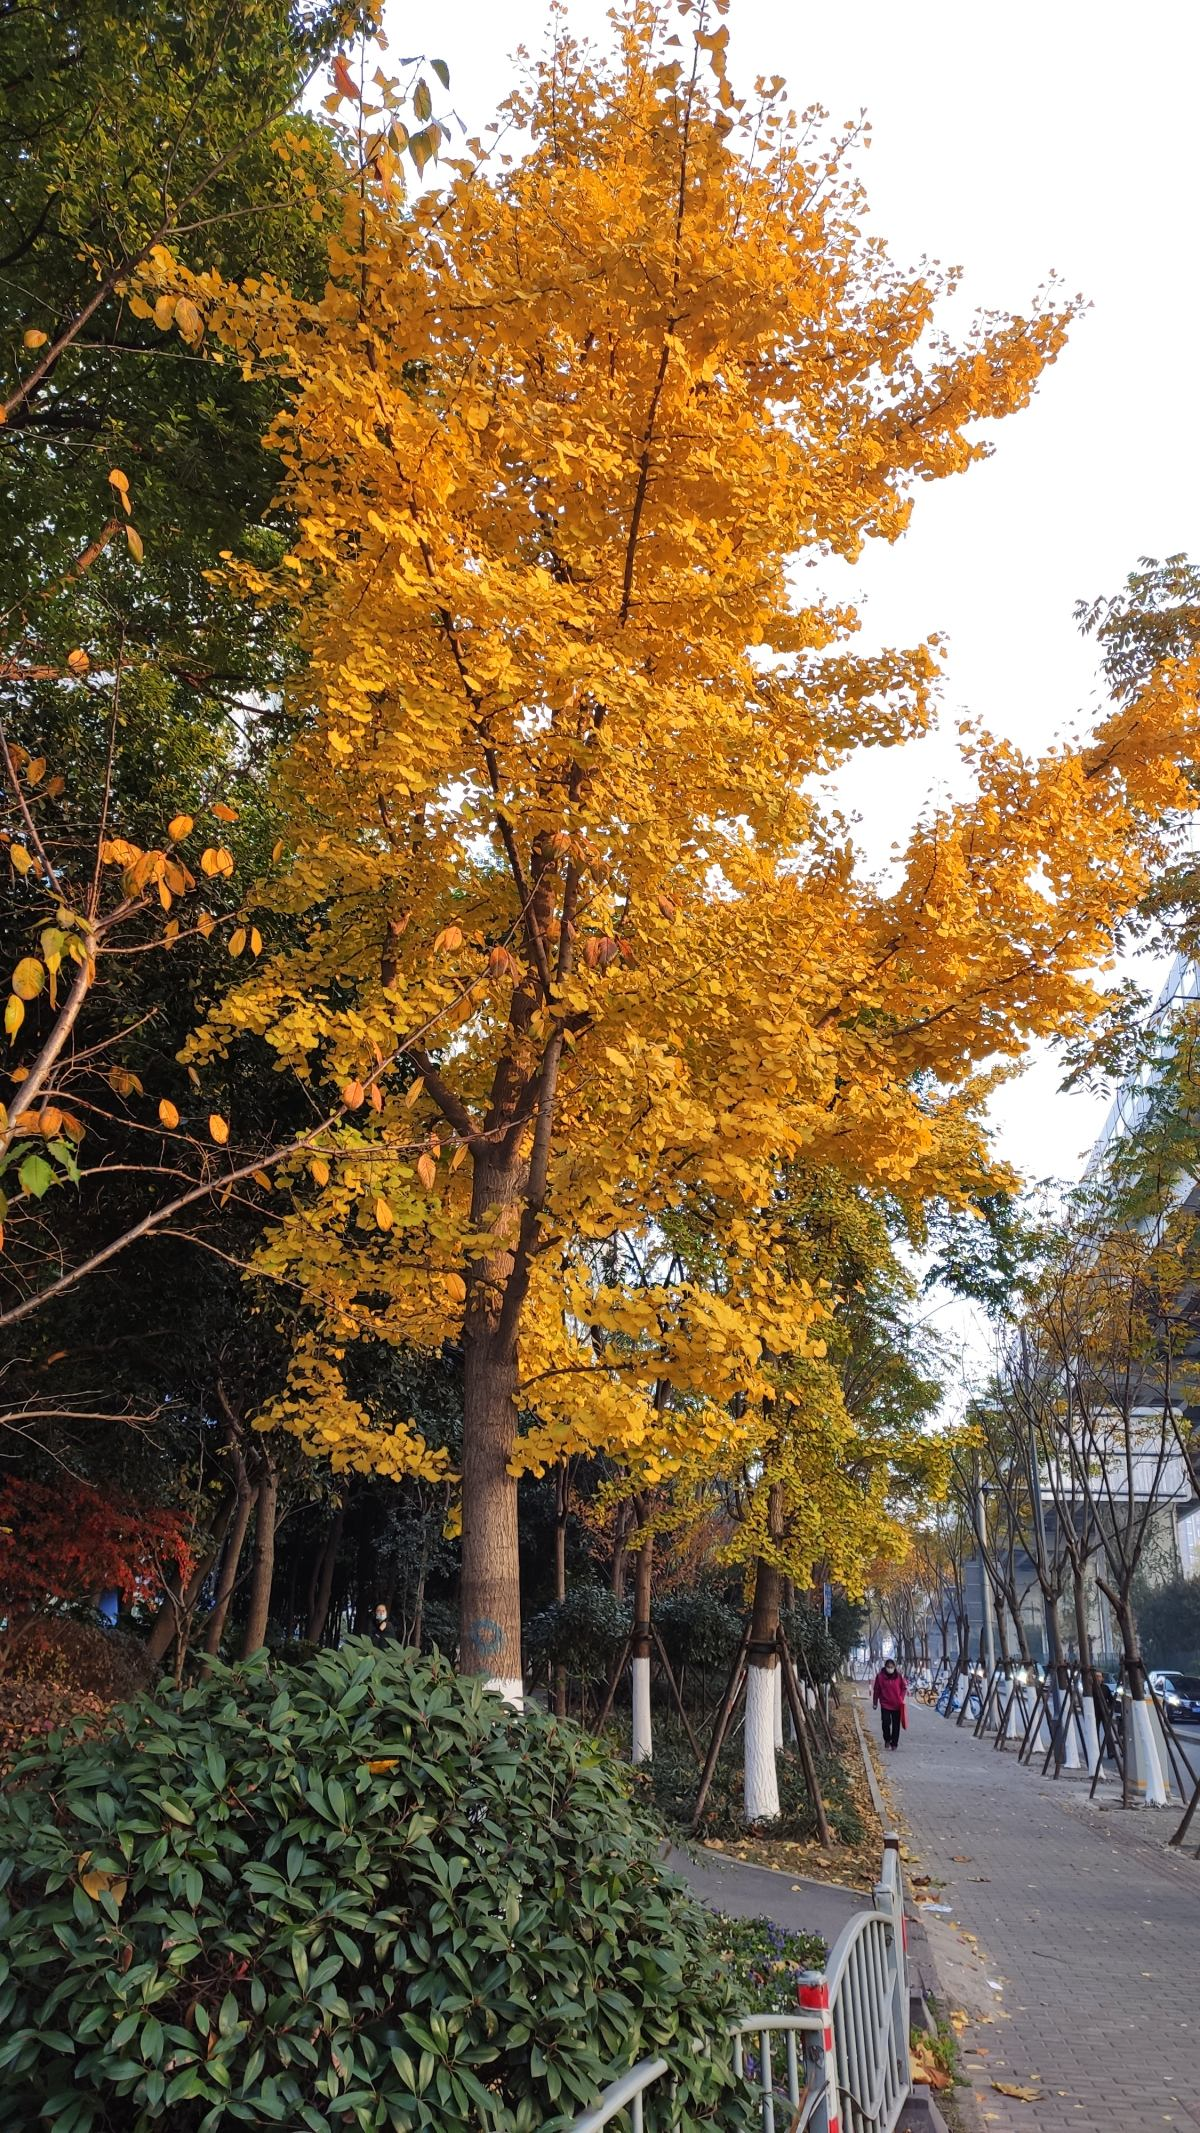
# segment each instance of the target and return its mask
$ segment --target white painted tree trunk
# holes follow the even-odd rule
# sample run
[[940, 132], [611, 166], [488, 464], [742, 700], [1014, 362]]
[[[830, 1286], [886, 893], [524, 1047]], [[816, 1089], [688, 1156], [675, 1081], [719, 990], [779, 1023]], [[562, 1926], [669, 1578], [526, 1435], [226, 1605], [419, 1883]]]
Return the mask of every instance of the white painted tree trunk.
[[1136, 1804], [1167, 1805], [1170, 1798], [1169, 1780], [1164, 1772], [1150, 1707], [1146, 1699], [1126, 1700], [1126, 1753], [1130, 1760], [1130, 1795]]
[[1067, 1692], [1060, 1692], [1060, 1723], [1062, 1731], [1063, 1769], [1078, 1770], [1082, 1763], [1077, 1716], [1070, 1707]]
[[774, 1713], [774, 1737], [776, 1750], [782, 1750], [785, 1744], [784, 1735], [782, 1667], [778, 1664], [770, 1670], [773, 1681]]
[[635, 1655], [631, 1661], [632, 1683], [632, 1760], [635, 1765], [652, 1760], [652, 1734], [650, 1680], [651, 1667], [650, 1656]]
[[1082, 1701], [1082, 1718], [1085, 1753], [1087, 1767], [1090, 1773], [1094, 1773], [1100, 1756], [1100, 1737], [1097, 1723], [1094, 1700], [1090, 1694], [1084, 1694]]
[[776, 1759], [775, 1724], [777, 1705], [777, 1691], [773, 1678], [778, 1675], [778, 1666], [762, 1667], [751, 1664], [747, 1672], [744, 1739], [744, 1808], [747, 1821], [755, 1823], [777, 1819], [780, 1812]]
[[484, 1685], [487, 1689], [497, 1694], [514, 1709], [520, 1711], [524, 1710], [524, 1694], [523, 1679], [519, 1677], [488, 1677]]

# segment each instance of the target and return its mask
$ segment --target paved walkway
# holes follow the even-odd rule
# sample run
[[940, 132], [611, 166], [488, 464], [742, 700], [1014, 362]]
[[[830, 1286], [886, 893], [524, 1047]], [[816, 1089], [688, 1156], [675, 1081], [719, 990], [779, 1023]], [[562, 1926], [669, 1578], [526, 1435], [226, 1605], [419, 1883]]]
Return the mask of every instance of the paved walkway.
[[705, 1907], [739, 1918], [767, 1917], [791, 1931], [819, 1934], [830, 1947], [851, 1915], [870, 1904], [869, 1897], [837, 1884], [826, 1884], [748, 1863], [702, 1847], [671, 1851], [666, 1863], [686, 1880]]
[[[918, 1704], [896, 1754], [884, 1752], [872, 1731], [887, 1790], [911, 1854], [907, 1867], [913, 1900], [950, 1905], [949, 1917], [923, 1912], [942, 2000], [973, 2017], [962, 2041], [973, 2096], [957, 2091], [968, 2123], [999, 2133], [1160, 2133], [1163, 2126], [1200, 2129], [1200, 1862], [1162, 1849], [1179, 1812], [1089, 1807], [1081, 1780], [1048, 1780]], [[1008, 2097], [994, 2083], [1037, 2090], [1036, 2103]], [[924, 1872], [933, 1885], [912, 1881]]]

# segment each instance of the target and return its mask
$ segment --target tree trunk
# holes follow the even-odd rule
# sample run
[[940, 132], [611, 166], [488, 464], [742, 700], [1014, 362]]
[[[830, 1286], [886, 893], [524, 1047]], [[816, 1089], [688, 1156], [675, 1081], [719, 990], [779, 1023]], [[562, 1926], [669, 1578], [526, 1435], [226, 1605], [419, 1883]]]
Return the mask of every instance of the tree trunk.
[[1168, 1804], [1170, 1794], [1169, 1777], [1159, 1750], [1153, 1706], [1146, 1697], [1146, 1675], [1136, 1624], [1127, 1591], [1116, 1594], [1102, 1586], [1114, 1608], [1122, 1639], [1126, 1685], [1124, 1720], [1124, 1806]]
[[[562, 1460], [556, 1470], [555, 1569], [554, 1593], [556, 1602], [562, 1603], [566, 1597], [566, 1544], [569, 1509], [569, 1476], [567, 1462]], [[567, 1676], [565, 1666], [557, 1665], [554, 1672], [554, 1711], [557, 1716], [565, 1718], [567, 1709]]]
[[1073, 1597], [1081, 1681], [1082, 1718], [1085, 1749], [1089, 1772], [1094, 1774], [1100, 1755], [1101, 1730], [1096, 1707], [1097, 1674], [1093, 1665], [1090, 1635], [1088, 1630], [1085, 1580], [1082, 1564], [1073, 1566]]
[[146, 1655], [155, 1664], [163, 1659], [177, 1634], [181, 1619], [190, 1614], [214, 1565], [232, 1516], [236, 1501], [234, 1491], [230, 1489], [220, 1511], [208, 1546], [195, 1565], [181, 1593], [179, 1571], [171, 1570], [166, 1581], [167, 1594], [160, 1606], [146, 1641]]
[[240, 1425], [230, 1419], [226, 1447], [234, 1475], [236, 1492], [233, 1517], [226, 1544], [214, 1605], [207, 1624], [204, 1645], [205, 1654], [210, 1657], [218, 1655], [232, 1597], [236, 1586], [243, 1549], [255, 1501], [255, 1490], [249, 1475], [240, 1441]]
[[614, 1597], [620, 1601], [624, 1600], [628, 1556], [629, 1507], [623, 1504], [618, 1508], [617, 1524], [611, 1573], [611, 1589]]
[[776, 1755], [776, 1713], [781, 1582], [779, 1571], [761, 1557], [757, 1561], [748, 1661], [744, 1739], [744, 1809], [747, 1822], [753, 1824], [779, 1819], [780, 1809]]
[[471, 1219], [477, 1231], [488, 1233], [492, 1244], [468, 1270], [468, 1302], [463, 1331], [464, 1399], [460, 1605], [460, 1671], [485, 1675], [487, 1684], [519, 1709], [523, 1700], [517, 1482], [508, 1470], [516, 1437], [518, 1369], [515, 1311], [505, 1314], [504, 1303], [513, 1267], [528, 1165], [516, 1156], [517, 1137], [511, 1130], [504, 1147], [487, 1144], [475, 1153]]
[[319, 1644], [324, 1635], [329, 1613], [335, 1570], [345, 1522], [345, 1504], [344, 1499], [337, 1504], [320, 1553], [317, 1573], [306, 1626], [305, 1639], [310, 1644]]
[[278, 1474], [264, 1439], [261, 1445], [261, 1475], [257, 1495], [254, 1551], [249, 1585], [247, 1618], [241, 1656], [246, 1658], [263, 1647], [266, 1641], [274, 1568], [276, 1519], [278, 1498]]
[[654, 1544], [654, 1531], [648, 1531], [636, 1556], [633, 1638], [631, 1648], [632, 1710], [632, 1736], [631, 1759], [636, 1765], [652, 1759], [652, 1729], [650, 1679], [652, 1643], [650, 1627]]

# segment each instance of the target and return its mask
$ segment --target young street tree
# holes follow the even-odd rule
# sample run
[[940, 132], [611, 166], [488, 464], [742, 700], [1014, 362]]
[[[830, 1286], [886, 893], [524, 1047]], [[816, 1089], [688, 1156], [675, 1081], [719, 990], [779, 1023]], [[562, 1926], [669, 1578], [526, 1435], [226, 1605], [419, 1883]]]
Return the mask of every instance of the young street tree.
[[[725, 27], [637, 0], [617, 20], [612, 58], [561, 37], [506, 114], [530, 141], [519, 161], [472, 151], [443, 192], [400, 203], [382, 106], [320, 303], [268, 280], [237, 286], [154, 255], [145, 300], [182, 299], [244, 366], [282, 380], [289, 399], [272, 435], [297, 536], [279, 570], [230, 562], [248, 599], [295, 606], [308, 659], [292, 702], [303, 729], [279, 785], [287, 858], [261, 896], [304, 936], [233, 991], [194, 1048], [196, 1062], [250, 1033], [281, 1066], [358, 1094], [403, 1043], [419, 1078], [386, 1085], [301, 1184], [279, 1264], [321, 1299], [327, 1343], [304, 1357], [293, 1420], [369, 1461], [370, 1434], [337, 1391], [337, 1347], [363, 1306], [394, 1338], [429, 1348], [460, 1339], [464, 1358], [462, 1661], [516, 1695], [521, 1685], [516, 1499], [519, 1412], [540, 1410], [537, 1387], [570, 1383], [588, 1327], [563, 1320], [563, 1279], [590, 1241], [655, 1220], [699, 1188], [736, 1210], [768, 1208], [779, 1163], [796, 1157], [856, 1180], [961, 1198], [987, 1179], [972, 1109], [980, 1065], [1086, 1014], [1089, 992], [1074, 973], [1105, 954], [1112, 914], [1140, 894], [1164, 805], [1188, 805], [1193, 694], [1157, 676], [1088, 743], [1033, 764], [983, 736], [970, 742], [979, 799], [923, 820], [888, 891], [857, 874], [843, 824], [810, 789], [860, 746], [896, 743], [927, 724], [937, 667], [930, 645], [869, 656], [851, 649], [854, 612], [798, 584], [792, 564], [899, 536], [917, 484], [962, 470], [987, 449], [968, 430], [1024, 405], [1064, 339], [1070, 310], [1051, 292], [1024, 319], [985, 314], [953, 346], [938, 322], [953, 276], [900, 270], [862, 229], [863, 201], [839, 151], [790, 115], [777, 82], [740, 102], [725, 77]], [[621, 1309], [652, 1330], [655, 1300], [630, 1294]], [[769, 1224], [745, 1241], [771, 1259]]]

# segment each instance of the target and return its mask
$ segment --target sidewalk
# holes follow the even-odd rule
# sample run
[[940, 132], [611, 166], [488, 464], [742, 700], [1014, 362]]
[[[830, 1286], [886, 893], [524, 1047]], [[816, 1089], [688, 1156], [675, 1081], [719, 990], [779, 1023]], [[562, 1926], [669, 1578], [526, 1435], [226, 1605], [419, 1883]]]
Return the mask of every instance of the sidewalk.
[[830, 1948], [849, 1918], [858, 1910], [871, 1907], [871, 1897], [837, 1884], [829, 1884], [750, 1864], [700, 1846], [686, 1851], [672, 1850], [665, 1863], [688, 1882], [694, 1894], [708, 1908], [736, 1918], [769, 1918], [787, 1930], [820, 1935]]
[[[963, 2071], [973, 2087], [955, 2092], [963, 2118], [986, 2133], [1141, 2133], [1200, 2128], [1200, 1863], [1163, 1850], [1177, 1811], [1092, 1809], [1080, 1780], [1043, 1778], [926, 1707], [915, 1705], [896, 1754], [882, 1751], [875, 1726], [871, 1738], [909, 1858], [910, 1900], [950, 1905], [950, 1917], [922, 1911], [943, 2007], [964, 2010], [972, 2019], [963, 2037]], [[1036, 2102], [1004, 2095], [994, 2083], [1038, 2091]]]

